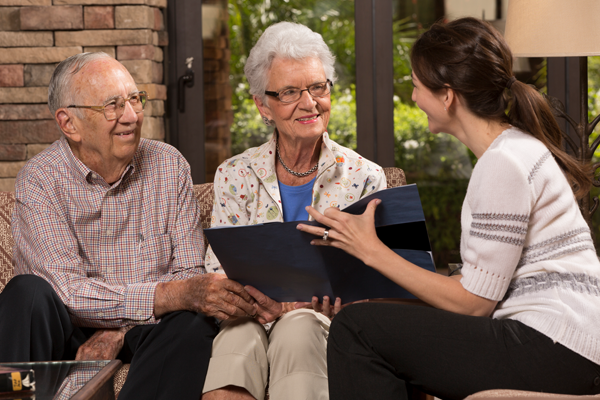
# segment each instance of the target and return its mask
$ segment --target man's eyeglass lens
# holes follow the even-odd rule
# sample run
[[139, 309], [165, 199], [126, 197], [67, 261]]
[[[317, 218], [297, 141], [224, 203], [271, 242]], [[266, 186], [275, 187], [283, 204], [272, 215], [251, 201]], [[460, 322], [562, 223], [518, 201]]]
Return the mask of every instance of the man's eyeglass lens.
[[103, 106], [70, 105], [66, 108], [85, 108], [103, 112], [106, 119], [110, 121], [118, 119], [123, 115], [126, 104], [128, 100], [134, 112], [139, 113], [143, 111], [147, 100], [147, 92], [139, 92], [127, 98], [124, 98], [120, 96], [112, 100]]
[[130, 104], [135, 113], [139, 113], [143, 111], [145, 106], [146, 100], [146, 93], [138, 93], [131, 96], [127, 99], [122, 98], [124, 97], [119, 97], [113, 100], [109, 103], [104, 106], [104, 113], [107, 120], [111, 120], [118, 119], [123, 115], [127, 100]]

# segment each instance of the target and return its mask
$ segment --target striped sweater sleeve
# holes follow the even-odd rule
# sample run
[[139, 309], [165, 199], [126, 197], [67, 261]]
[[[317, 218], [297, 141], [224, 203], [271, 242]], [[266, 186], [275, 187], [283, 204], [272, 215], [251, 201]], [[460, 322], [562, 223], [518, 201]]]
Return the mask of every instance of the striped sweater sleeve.
[[469, 291], [484, 298], [500, 301], [508, 288], [522, 252], [535, 196], [528, 177], [531, 172], [527, 161], [520, 160], [501, 147], [488, 150], [478, 162], [473, 172], [463, 207], [462, 222], [461, 254], [463, 259], [462, 284]]

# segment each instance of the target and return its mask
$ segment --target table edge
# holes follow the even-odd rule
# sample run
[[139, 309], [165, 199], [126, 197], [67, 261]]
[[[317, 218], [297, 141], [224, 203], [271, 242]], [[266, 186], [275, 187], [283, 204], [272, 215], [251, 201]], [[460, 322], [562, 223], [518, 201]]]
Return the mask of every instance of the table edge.
[[70, 400], [82, 400], [91, 398], [107, 381], [113, 377], [122, 365], [122, 360], [112, 360], [78, 391]]

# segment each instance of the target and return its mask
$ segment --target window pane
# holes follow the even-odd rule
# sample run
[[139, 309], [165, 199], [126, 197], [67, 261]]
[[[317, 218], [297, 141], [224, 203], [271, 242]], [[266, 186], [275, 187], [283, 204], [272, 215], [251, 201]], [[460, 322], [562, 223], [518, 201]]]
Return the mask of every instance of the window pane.
[[[588, 111], [588, 120], [592, 121], [596, 116], [600, 115], [600, 56], [593, 57], [588, 57]], [[600, 255], [600, 211], [596, 210], [593, 216], [593, 225], [595, 237], [595, 247]], [[591, 136], [590, 145], [600, 134], [600, 125], [597, 125]], [[592, 161], [594, 163], [600, 162], [600, 151], [598, 148], [594, 154]], [[591, 192], [592, 196], [596, 197], [600, 196], [600, 188], [596, 187], [592, 187]], [[598, 175], [596, 173], [596, 179], [598, 179]]]
[[448, 264], [461, 262], [459, 251], [460, 245], [460, 213], [475, 158], [464, 145], [455, 138], [446, 134], [432, 134], [429, 130], [427, 116], [411, 99], [412, 93], [412, 85], [410, 61], [410, 50], [416, 38], [434, 22], [442, 18], [444, 14], [444, 2], [435, 0], [420, 0], [416, 2], [409, 0], [396, 0], [394, 6], [394, 110], [395, 158], [396, 165], [405, 171], [408, 183], [417, 183], [426, 218], [430, 240], [437, 268], [443, 270]]
[[[205, 120], [205, 154], [206, 182], [212, 182], [218, 165], [225, 159], [231, 156], [230, 149], [231, 138], [230, 129], [232, 122], [232, 91], [229, 83], [230, 67], [230, 62], [232, 51], [229, 40], [229, 34], [228, 21], [229, 17], [227, 0], [202, 0], [203, 69]], [[202, 80], [196, 74], [196, 84], [202, 84]]]

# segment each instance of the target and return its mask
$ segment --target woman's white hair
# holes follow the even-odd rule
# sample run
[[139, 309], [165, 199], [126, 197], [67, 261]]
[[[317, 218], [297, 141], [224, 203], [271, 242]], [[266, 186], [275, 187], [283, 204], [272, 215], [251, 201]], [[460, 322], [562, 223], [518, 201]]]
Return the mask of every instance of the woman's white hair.
[[320, 34], [316, 33], [304, 25], [288, 22], [279, 22], [267, 28], [252, 49], [244, 67], [245, 75], [250, 85], [250, 93], [258, 97], [265, 103], [265, 92], [269, 78], [268, 74], [273, 61], [276, 57], [299, 60], [311, 57], [318, 58], [321, 62], [327, 79], [334, 83], [337, 78], [334, 67], [335, 57], [332, 53]]
[[[76, 103], [76, 97], [72, 85], [73, 77], [87, 64], [95, 60], [105, 58], [111, 58], [108, 54], [101, 52], [88, 53], [80, 53], [63, 60], [55, 69], [51, 78], [48, 91], [48, 104], [51, 114], [55, 115], [57, 109]], [[74, 113], [78, 113], [78, 109], [75, 109]]]

